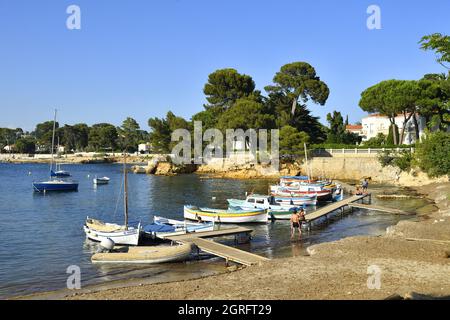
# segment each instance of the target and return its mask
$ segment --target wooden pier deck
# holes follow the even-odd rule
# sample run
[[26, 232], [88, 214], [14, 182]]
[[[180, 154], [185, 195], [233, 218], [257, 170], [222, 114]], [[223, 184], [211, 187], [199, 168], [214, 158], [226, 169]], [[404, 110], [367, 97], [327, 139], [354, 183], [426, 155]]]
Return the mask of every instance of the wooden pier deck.
[[331, 204], [306, 215], [305, 216], [307, 222], [311, 222], [315, 220], [320, 218], [325, 217], [329, 214], [337, 210], [342, 209], [350, 204], [363, 199], [371, 196], [370, 194], [367, 194], [363, 195], [356, 195], [337, 202]]
[[232, 261], [248, 266], [269, 260], [269, 259], [255, 254], [232, 247], [218, 243], [213, 241], [200, 238], [194, 238], [187, 240], [183, 240], [194, 244], [200, 249], [205, 252], [224, 258], [227, 262]]
[[220, 228], [216, 230], [209, 231], [203, 232], [196, 232], [179, 235], [165, 237], [163, 236], [160, 238], [167, 239], [173, 241], [180, 241], [187, 240], [195, 238], [210, 238], [235, 235], [245, 233], [250, 234], [253, 230], [248, 228], [237, 226], [239, 227], [232, 227]]
[[205, 252], [224, 258], [227, 262], [232, 261], [248, 266], [270, 260], [270, 259], [245, 251], [236, 248], [221, 244], [211, 240], [207, 240], [204, 238], [209, 238], [243, 234], [251, 234], [252, 229], [241, 227], [236, 227], [232, 228], [225, 228], [217, 230], [197, 233], [192, 233], [181, 235], [167, 237], [166, 239], [181, 243], [192, 243]]
[[412, 213], [407, 212], [397, 209], [393, 208], [389, 208], [375, 205], [371, 205], [356, 203], [349, 203], [348, 206], [351, 207], [376, 211], [384, 212], [392, 214], [403, 215], [411, 215], [415, 213]]

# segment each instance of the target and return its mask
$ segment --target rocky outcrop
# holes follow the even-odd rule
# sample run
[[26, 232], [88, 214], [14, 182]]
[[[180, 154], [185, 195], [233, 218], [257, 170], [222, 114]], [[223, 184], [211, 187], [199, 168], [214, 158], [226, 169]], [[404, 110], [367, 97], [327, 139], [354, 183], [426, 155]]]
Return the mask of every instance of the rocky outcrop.
[[278, 179], [280, 176], [287, 175], [299, 175], [301, 171], [301, 164], [297, 163], [280, 164], [279, 170], [273, 167], [269, 164], [262, 164], [256, 163], [250, 158], [228, 158], [224, 159], [211, 159], [207, 164], [203, 164], [198, 167], [197, 172], [200, 173], [209, 174], [217, 177], [241, 179], [268, 178], [274, 178]]
[[181, 165], [177, 165], [171, 162], [169, 158], [164, 156], [154, 157], [154, 158], [148, 162], [147, 166], [133, 166], [131, 170], [135, 173], [140, 174], [148, 174], [161, 175], [172, 176], [174, 175], [191, 173], [195, 172], [198, 166], [191, 164]]

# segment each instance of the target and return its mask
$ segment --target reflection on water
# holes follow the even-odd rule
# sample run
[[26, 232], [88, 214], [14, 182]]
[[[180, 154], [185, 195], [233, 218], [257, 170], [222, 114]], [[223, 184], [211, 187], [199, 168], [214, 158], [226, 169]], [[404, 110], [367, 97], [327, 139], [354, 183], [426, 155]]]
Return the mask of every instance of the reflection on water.
[[[69, 165], [65, 166], [79, 182], [79, 192], [38, 194], [32, 192], [31, 181], [45, 177], [48, 173], [48, 165], [34, 164], [0, 164], [0, 202], [1, 226], [0, 240], [4, 245], [0, 247], [0, 297], [64, 288], [67, 280], [66, 268], [71, 265], [77, 265], [81, 267], [83, 285], [133, 277], [144, 277], [156, 281], [165, 281], [178, 277], [201, 276], [225, 269], [221, 259], [195, 260], [184, 263], [147, 266], [135, 266], [127, 267], [92, 265], [89, 258], [97, 249], [96, 245], [86, 240], [82, 228], [86, 215], [119, 223], [123, 223], [123, 215], [121, 166], [112, 164], [98, 165]], [[173, 177], [138, 175], [129, 174], [129, 204], [131, 221], [141, 220], [144, 224], [151, 222], [154, 215], [177, 219], [183, 219], [183, 205], [190, 204], [210, 207], [227, 208], [226, 198], [243, 198], [245, 192], [266, 193], [273, 180], [252, 180], [210, 179], [196, 174]], [[237, 247], [272, 258], [303, 255], [308, 245], [355, 235], [381, 235], [387, 227], [407, 217], [386, 215], [371, 212], [355, 211], [353, 214], [303, 234], [301, 241], [291, 241], [289, 221], [279, 221], [266, 224], [246, 225], [254, 230], [252, 242]], [[403, 209], [419, 207], [425, 201], [418, 199], [381, 202], [373, 197], [374, 202]], [[107, 185], [95, 186], [92, 181], [94, 175], [111, 177], [111, 182]], [[229, 238], [220, 241], [234, 246], [234, 238]]]

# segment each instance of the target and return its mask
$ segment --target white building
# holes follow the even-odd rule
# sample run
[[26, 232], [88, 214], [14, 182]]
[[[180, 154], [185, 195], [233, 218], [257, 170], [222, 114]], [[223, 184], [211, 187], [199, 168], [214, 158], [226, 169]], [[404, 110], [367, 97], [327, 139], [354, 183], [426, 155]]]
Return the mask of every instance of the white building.
[[139, 144], [138, 147], [138, 153], [144, 154], [148, 154], [149, 153], [151, 149], [151, 145], [148, 143], [144, 143], [146, 144]]
[[[362, 136], [362, 140], [366, 141], [377, 136], [380, 132], [387, 136], [389, 134], [389, 130], [391, 123], [388, 117], [378, 114], [371, 114], [366, 117], [362, 118], [362, 129], [360, 135]], [[406, 123], [406, 127], [404, 137], [403, 144], [410, 144], [415, 143], [415, 131], [413, 117]], [[423, 116], [416, 116], [419, 128], [419, 137], [422, 136], [426, 127], [426, 122]], [[398, 126], [399, 134], [401, 134], [403, 128], [404, 116], [400, 114], [396, 116], [395, 121], [396, 125]]]
[[8, 152], [12, 152], [14, 150], [14, 146], [12, 145], [8, 145], [4, 147], [3, 150]]

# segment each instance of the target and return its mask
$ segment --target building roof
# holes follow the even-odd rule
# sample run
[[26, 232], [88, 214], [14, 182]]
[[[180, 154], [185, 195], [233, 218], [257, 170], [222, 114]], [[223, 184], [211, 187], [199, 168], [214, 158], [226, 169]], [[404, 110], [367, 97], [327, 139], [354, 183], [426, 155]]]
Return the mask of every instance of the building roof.
[[363, 128], [363, 126], [361, 125], [346, 125], [346, 129], [349, 130], [362, 130]]
[[[363, 117], [363, 119], [368, 118], [372, 118], [376, 117], [383, 118], [389, 118], [385, 115], [383, 115], [379, 113], [375, 113], [371, 114], [367, 115], [369, 116]], [[400, 113], [395, 116], [397, 117], [402, 117], [403, 119], [403, 114], [401, 113]], [[412, 113], [407, 113], [406, 116], [408, 116]], [[418, 113], [416, 114], [420, 116]]]

